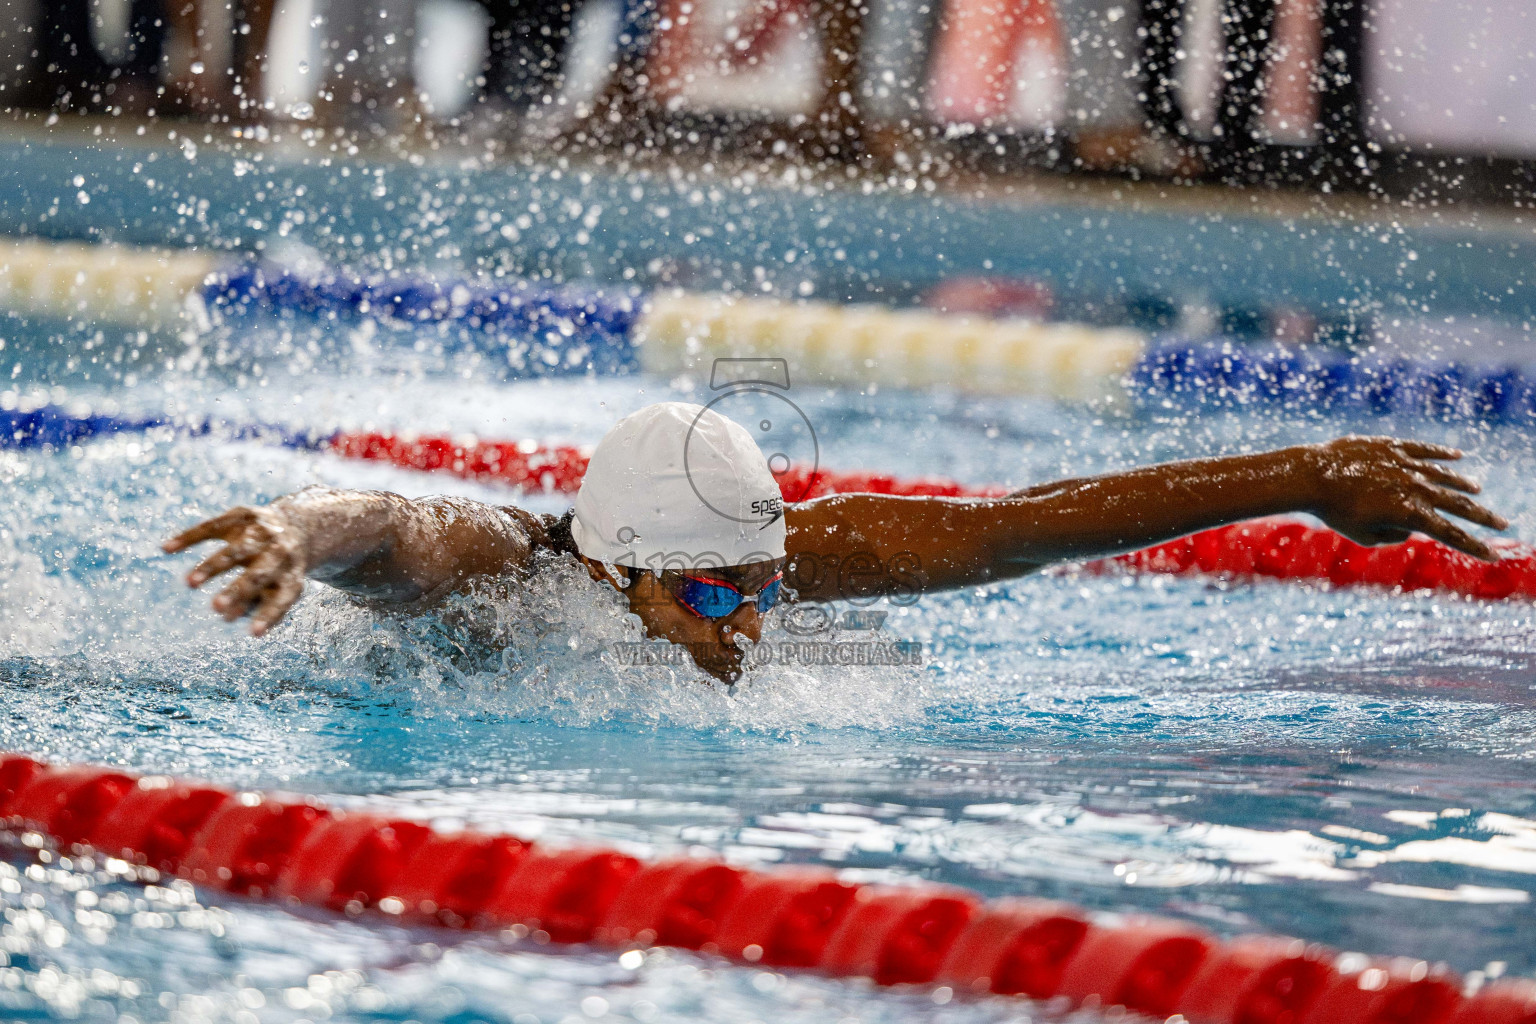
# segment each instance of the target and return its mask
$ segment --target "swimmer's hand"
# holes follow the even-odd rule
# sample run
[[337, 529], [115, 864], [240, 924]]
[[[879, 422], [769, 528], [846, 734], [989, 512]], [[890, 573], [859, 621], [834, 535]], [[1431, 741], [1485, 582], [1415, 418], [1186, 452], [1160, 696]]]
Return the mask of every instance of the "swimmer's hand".
[[302, 595], [307, 568], [307, 545], [302, 520], [279, 502], [260, 508], [240, 506], [205, 521], [162, 543], [165, 553], [174, 553], [209, 540], [222, 540], [225, 546], [199, 563], [186, 577], [187, 584], [194, 588], [239, 566], [245, 571], [213, 597], [212, 608], [230, 622], [250, 614], [252, 635], [260, 637], [279, 622]]
[[394, 493], [310, 487], [258, 508], [240, 506], [186, 530], [162, 544], [166, 553], [175, 553], [205, 541], [220, 540], [226, 545], [192, 569], [186, 580], [194, 588], [239, 566], [245, 571], [214, 596], [212, 607], [229, 622], [250, 615], [252, 635], [262, 636], [280, 621], [301, 597], [306, 577], [370, 602], [400, 603], [434, 599], [476, 579], [526, 571], [535, 548], [551, 544], [541, 518], [514, 508], [490, 506], [463, 498], [433, 497], [410, 500]]
[[1413, 532], [1420, 532], [1477, 558], [1493, 562], [1497, 557], [1492, 548], [1440, 514], [1447, 513], [1490, 529], [1504, 530], [1509, 521], [1467, 497], [1481, 492], [1478, 483], [1439, 464], [1462, 458], [1463, 452], [1447, 446], [1385, 437], [1346, 437], [1330, 442], [1288, 450], [1301, 460], [1297, 470], [1312, 480], [1315, 496], [1310, 510], [1343, 536], [1366, 546], [1405, 542]]

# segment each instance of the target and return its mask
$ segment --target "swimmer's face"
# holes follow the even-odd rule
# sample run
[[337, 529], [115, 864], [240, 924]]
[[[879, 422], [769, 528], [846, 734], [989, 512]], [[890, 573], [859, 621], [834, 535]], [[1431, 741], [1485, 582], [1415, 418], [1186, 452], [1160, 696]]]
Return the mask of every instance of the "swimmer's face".
[[[641, 619], [648, 636], [685, 646], [701, 670], [732, 684], [741, 676], [745, 650], [735, 641], [739, 635], [756, 644], [761, 636], [762, 614], [757, 611], [755, 600], [744, 601], [732, 614], [716, 619], [701, 618], [675, 598], [671, 581], [648, 571], [630, 573], [628, 585], [622, 588], [632, 611]], [[782, 570], [785, 560], [780, 559], [707, 570], [707, 575], [736, 585], [744, 596], [752, 598]], [[596, 577], [595, 563], [588, 562]]]

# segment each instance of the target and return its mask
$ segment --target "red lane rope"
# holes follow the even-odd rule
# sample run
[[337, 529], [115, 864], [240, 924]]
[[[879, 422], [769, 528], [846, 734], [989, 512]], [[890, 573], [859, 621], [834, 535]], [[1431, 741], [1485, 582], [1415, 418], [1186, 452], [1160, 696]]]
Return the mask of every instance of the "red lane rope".
[[53, 838], [61, 854], [113, 857], [141, 867], [145, 881], [169, 874], [224, 893], [415, 923], [501, 931], [545, 943], [586, 943], [619, 948], [673, 946], [752, 964], [872, 978], [878, 984], [944, 985], [960, 992], [1055, 998], [1207, 1024], [1536, 1024], [1536, 982], [1506, 981], [1466, 996], [1463, 981], [1443, 967], [1403, 958], [1348, 956], [1297, 940], [1254, 936], [1225, 941], [1173, 919], [1094, 917], [1068, 904], [1014, 898], [988, 902], [963, 889], [932, 884], [903, 887], [855, 884], [819, 867], [759, 872], [705, 859], [642, 860], [602, 848], [553, 849], [507, 836], [437, 833], [420, 823], [161, 777], [140, 778], [106, 767], [50, 766], [22, 755], [0, 755], [0, 823], [12, 831], [37, 830]]
[[[1166, 574], [1207, 574], [1231, 578], [1267, 578], [1451, 593], [1478, 599], [1536, 599], [1536, 550], [1521, 544], [1501, 543], [1501, 561], [1487, 564], [1428, 538], [1416, 538], [1402, 544], [1365, 548], [1330, 530], [1310, 527], [1294, 519], [1274, 517], [1213, 529], [1126, 555], [1089, 564], [1090, 571], [1113, 569]], [[574, 494], [586, 469], [590, 448], [546, 446], [531, 442], [487, 441], [365, 433], [336, 435], [331, 450], [345, 457], [378, 460], [413, 469], [448, 472], [467, 479], [501, 482], [526, 491]], [[904, 479], [877, 473], [844, 473], [794, 466], [777, 478], [787, 500], [800, 501], [835, 493], [871, 493], [916, 496], [999, 496], [1007, 490], [996, 486], [975, 487], [941, 479]]]
[[1401, 544], [1372, 547], [1361, 546], [1326, 528], [1314, 528], [1291, 518], [1271, 517], [1216, 528], [1089, 566], [1097, 572], [1109, 567], [1164, 574], [1207, 574], [1236, 579], [1259, 577], [1329, 583], [1336, 586], [1369, 586], [1408, 591], [1438, 591], [1487, 600], [1536, 598], [1536, 550], [1513, 542], [1494, 542], [1502, 560], [1488, 564], [1421, 535]]
[[374, 433], [340, 434], [330, 440], [331, 451], [346, 458], [383, 461], [409, 469], [449, 473], [470, 480], [500, 482], [521, 490], [554, 493], [576, 493], [592, 452], [590, 447], [547, 446], [527, 441], [458, 441], [444, 437], [420, 437]]
[[[574, 494], [579, 488], [591, 454], [591, 447], [548, 446], [529, 441], [456, 440], [445, 437], [364, 433], [335, 435], [330, 442], [331, 451], [344, 457], [380, 461], [415, 470], [447, 472], [466, 479], [503, 483], [524, 491]], [[1007, 491], [998, 487], [977, 488], [942, 479], [905, 480], [879, 473], [841, 473], [792, 465], [788, 470], [776, 476], [782, 492], [793, 502], [836, 493], [873, 493], [912, 496], [997, 496]]]

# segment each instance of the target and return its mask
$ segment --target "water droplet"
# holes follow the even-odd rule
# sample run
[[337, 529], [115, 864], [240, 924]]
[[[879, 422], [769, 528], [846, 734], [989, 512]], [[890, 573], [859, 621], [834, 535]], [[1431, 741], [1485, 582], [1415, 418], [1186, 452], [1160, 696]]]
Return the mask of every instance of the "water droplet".
[[191, 73], [195, 75], [204, 73], [205, 68], [204, 62], [199, 61], [194, 61], [190, 68]]

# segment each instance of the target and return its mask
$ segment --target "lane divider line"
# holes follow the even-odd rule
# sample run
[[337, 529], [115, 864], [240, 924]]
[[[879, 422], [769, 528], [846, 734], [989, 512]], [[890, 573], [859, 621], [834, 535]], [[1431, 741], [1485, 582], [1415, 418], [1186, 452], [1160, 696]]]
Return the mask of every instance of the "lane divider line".
[[[1158, 574], [1215, 576], [1231, 579], [1269, 578], [1349, 587], [1358, 586], [1453, 594], [1480, 600], [1536, 600], [1536, 549], [1512, 541], [1494, 540], [1501, 560], [1488, 564], [1423, 536], [1395, 545], [1363, 547], [1332, 531], [1285, 517], [1271, 517], [1217, 528], [1081, 567], [1090, 572], [1123, 571]], [[168, 419], [75, 415], [53, 405], [25, 411], [0, 411], [0, 448], [46, 448], [61, 450], [94, 438], [120, 433], [165, 430], [189, 435], [256, 440], [308, 451], [327, 451], [344, 458], [376, 461], [424, 472], [444, 472], [464, 479], [502, 484], [523, 492], [575, 494], [586, 469], [591, 447], [372, 432], [307, 433], [273, 425], [234, 425], [203, 421], [177, 423]], [[1000, 486], [974, 486], [937, 478], [905, 478], [870, 472], [839, 472], [793, 465], [777, 478], [787, 500], [799, 501], [835, 493], [870, 493], [914, 496], [997, 497], [1008, 491]]]
[[1170, 575], [1206, 575], [1237, 580], [1263, 578], [1320, 583], [1338, 587], [1376, 587], [1402, 592], [1440, 592], [1480, 600], [1536, 600], [1536, 550], [1517, 542], [1496, 538], [1492, 543], [1501, 559], [1487, 563], [1420, 534], [1400, 544], [1371, 547], [1360, 545], [1327, 528], [1313, 527], [1289, 517], [1267, 517], [1209, 530], [1087, 566], [1092, 571], [1118, 570]]
[[653, 294], [634, 335], [644, 369], [665, 374], [690, 371], [707, 378], [714, 358], [775, 357], [787, 359], [793, 381], [918, 389], [936, 384], [974, 393], [1047, 396], [1076, 401], [1112, 398], [1121, 393], [1120, 380], [1136, 368], [1148, 342], [1143, 334], [1134, 330], [1026, 320], [955, 316], [931, 311], [674, 291]]
[[149, 329], [169, 329], [200, 322], [200, 299], [206, 282], [222, 262], [217, 254], [203, 251], [109, 245], [27, 238], [0, 242], [0, 308], [24, 314]]
[[758, 966], [815, 970], [834, 977], [866, 977], [881, 985], [947, 986], [962, 994], [1061, 998], [1076, 1006], [1115, 1007], [1165, 1020], [1175, 1014], [1194, 1024], [1536, 1024], [1536, 982], [1503, 980], [1476, 991], [1447, 968], [1418, 960], [1338, 952], [1300, 940], [1251, 935], [1226, 941], [1178, 920], [1095, 915], [1067, 904], [1027, 899], [984, 900], [963, 888], [927, 883], [903, 886], [857, 884], [819, 866], [759, 872], [706, 858], [642, 860], [599, 846], [559, 850], [508, 836], [438, 832], [411, 820], [330, 809], [320, 803], [92, 766], [51, 765], [16, 753], [0, 756], [0, 823], [13, 832], [40, 831], [65, 857], [98, 856], [134, 865], [145, 882], [175, 875], [213, 892], [415, 924], [497, 931], [512, 939], [622, 949], [670, 946]]
[[1152, 344], [1125, 379], [1130, 393], [1160, 400], [1189, 411], [1250, 406], [1273, 407], [1312, 413], [1318, 410], [1368, 415], [1409, 415], [1436, 419], [1528, 424], [1536, 419], [1536, 377], [1522, 365], [1427, 361], [1381, 355], [1358, 356], [1342, 350], [1314, 347], [1302, 350], [1274, 344], [1242, 345], [1220, 338], [1196, 341], [1174, 338]]
[[1045, 396], [1069, 401], [1126, 399], [1193, 410], [1258, 405], [1376, 415], [1399, 414], [1518, 423], [1536, 421], [1536, 376], [1521, 366], [1386, 358], [1317, 346], [1242, 345], [1227, 339], [1154, 338], [1134, 329], [943, 314], [925, 310], [664, 289], [649, 295], [519, 280], [473, 279], [282, 264], [238, 254], [14, 238], [0, 242], [0, 306], [19, 312], [89, 323], [206, 331], [212, 323], [256, 308], [280, 316], [448, 327], [429, 342], [443, 357], [479, 359], [474, 371], [505, 379], [551, 376], [689, 372], [707, 377], [713, 360], [723, 357], [784, 357], [796, 383], [914, 388], [938, 385], [981, 394]]

